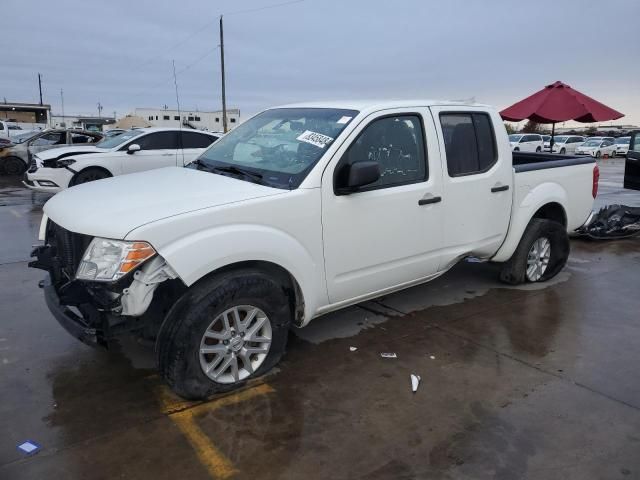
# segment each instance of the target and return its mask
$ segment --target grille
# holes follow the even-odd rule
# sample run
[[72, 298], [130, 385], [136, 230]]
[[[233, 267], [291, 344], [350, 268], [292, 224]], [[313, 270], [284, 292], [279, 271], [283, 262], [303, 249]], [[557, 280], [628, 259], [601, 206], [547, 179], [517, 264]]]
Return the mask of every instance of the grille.
[[73, 279], [78, 266], [86, 249], [90, 243], [93, 237], [72, 232], [63, 228], [49, 220], [47, 231], [47, 243], [53, 247], [54, 251], [53, 255], [57, 260], [59, 266], [58, 271], [54, 272], [55, 282], [65, 279], [69, 280]]

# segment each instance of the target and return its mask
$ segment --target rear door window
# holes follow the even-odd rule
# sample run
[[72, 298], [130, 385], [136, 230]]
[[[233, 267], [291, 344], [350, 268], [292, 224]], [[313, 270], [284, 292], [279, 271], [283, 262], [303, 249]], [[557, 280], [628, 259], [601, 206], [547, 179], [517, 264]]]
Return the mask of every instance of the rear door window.
[[178, 149], [178, 139], [177, 132], [173, 131], [164, 131], [162, 132], [154, 132], [137, 139], [133, 142], [138, 144], [142, 150], [153, 150]]
[[181, 132], [182, 144], [182, 148], [186, 149], [199, 148], [206, 148], [217, 139], [217, 137], [200, 133], [194, 132], [185, 132]]
[[[496, 162], [498, 157], [494, 133], [490, 117], [485, 113], [463, 112], [444, 112], [439, 115], [444, 138], [448, 174], [452, 177], [481, 173], [490, 169]], [[528, 141], [526, 135], [522, 141]]]

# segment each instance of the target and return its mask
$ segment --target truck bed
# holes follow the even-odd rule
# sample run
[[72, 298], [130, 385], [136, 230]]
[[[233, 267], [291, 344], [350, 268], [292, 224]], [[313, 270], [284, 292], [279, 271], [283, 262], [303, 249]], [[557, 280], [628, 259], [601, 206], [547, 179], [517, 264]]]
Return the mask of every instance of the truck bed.
[[540, 153], [512, 152], [513, 162], [513, 166], [516, 173], [529, 171], [563, 167], [575, 165], [590, 164], [595, 163], [595, 159], [590, 156], [580, 156], [564, 155], [548, 153]]

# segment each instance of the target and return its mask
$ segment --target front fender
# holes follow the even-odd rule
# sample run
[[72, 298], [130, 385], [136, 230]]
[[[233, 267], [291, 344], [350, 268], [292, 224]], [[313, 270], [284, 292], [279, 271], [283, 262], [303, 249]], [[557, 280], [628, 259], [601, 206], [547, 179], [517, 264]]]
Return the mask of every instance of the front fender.
[[[245, 224], [234, 224], [206, 229], [178, 239], [159, 248], [158, 252], [175, 271], [186, 285], [190, 286], [206, 275], [219, 269], [237, 263], [251, 261], [263, 261], [273, 263], [287, 270], [297, 282], [302, 292], [305, 303], [305, 323], [309, 321], [318, 308], [328, 302], [324, 285], [324, 269], [322, 264], [314, 260], [314, 255], [305, 248], [303, 244], [287, 232], [263, 225]], [[316, 252], [316, 258], [322, 259], [322, 252]]]
[[518, 245], [528, 224], [538, 210], [545, 205], [551, 203], [557, 203], [561, 205], [564, 210], [566, 216], [566, 206], [568, 203], [567, 193], [565, 189], [557, 183], [551, 182], [546, 182], [529, 189], [526, 186], [518, 187], [518, 191], [522, 192], [521, 197], [514, 202], [513, 210], [510, 227], [504, 242], [496, 254], [491, 260], [497, 262], [503, 262], [510, 259]]

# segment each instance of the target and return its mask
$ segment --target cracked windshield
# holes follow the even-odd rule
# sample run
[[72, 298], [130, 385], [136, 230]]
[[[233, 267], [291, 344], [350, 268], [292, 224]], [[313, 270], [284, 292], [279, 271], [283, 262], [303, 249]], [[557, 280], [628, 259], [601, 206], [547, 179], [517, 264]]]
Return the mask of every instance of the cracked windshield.
[[[195, 166], [199, 168], [210, 169], [222, 174], [230, 173], [242, 176], [256, 182], [279, 188], [297, 188], [313, 166], [358, 112], [353, 110], [320, 108], [283, 108], [263, 112], [237, 127], [202, 154]], [[231, 172], [229, 167], [235, 167]]]

